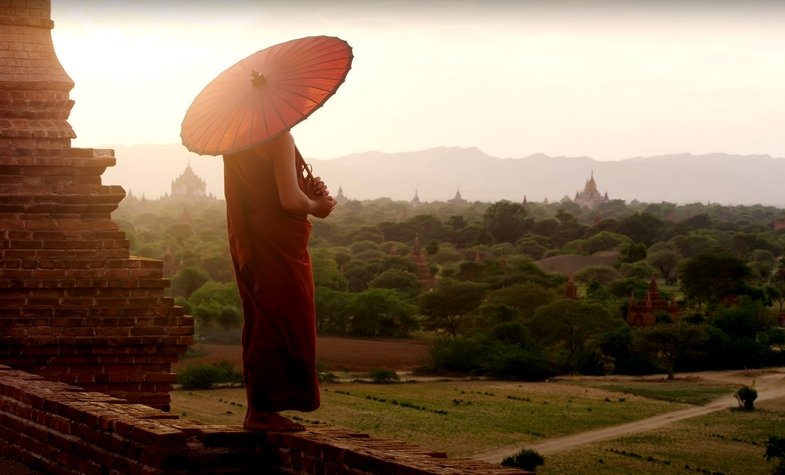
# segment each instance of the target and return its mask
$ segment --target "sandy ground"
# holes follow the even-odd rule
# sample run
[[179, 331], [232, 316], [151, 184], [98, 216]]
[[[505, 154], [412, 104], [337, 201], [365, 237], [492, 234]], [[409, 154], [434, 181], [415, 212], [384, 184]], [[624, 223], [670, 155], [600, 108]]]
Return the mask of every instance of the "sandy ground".
[[[319, 336], [317, 342], [317, 360], [322, 370], [340, 372], [365, 372], [375, 369], [385, 369], [406, 372], [413, 371], [427, 362], [429, 354], [429, 346], [425, 341], [409, 339], [383, 340]], [[241, 366], [241, 347], [237, 345], [202, 343], [193, 346], [193, 351], [198, 356], [183, 358], [172, 367], [175, 372], [190, 365], [209, 364], [220, 361], [227, 361], [239, 370]]]
[[[703, 415], [733, 407], [738, 407], [738, 403], [732, 395], [727, 395], [705, 405], [687, 408], [620, 425], [597, 429], [548, 440], [525, 446], [544, 455], [573, 448], [577, 446], [636, 433], [646, 432], [676, 421]], [[740, 386], [753, 384], [758, 393], [756, 402], [785, 397], [785, 368], [770, 368], [761, 370], [739, 371], [720, 371], [680, 374], [679, 377], [734, 384]], [[499, 463], [506, 457], [518, 453], [523, 445], [518, 445], [498, 449], [474, 456], [474, 458], [492, 463]]]

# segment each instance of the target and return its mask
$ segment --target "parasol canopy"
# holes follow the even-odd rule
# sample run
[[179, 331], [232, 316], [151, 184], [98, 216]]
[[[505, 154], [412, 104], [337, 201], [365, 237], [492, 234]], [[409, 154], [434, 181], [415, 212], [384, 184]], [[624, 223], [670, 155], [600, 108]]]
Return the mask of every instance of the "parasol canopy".
[[344, 81], [351, 67], [353, 56], [351, 46], [340, 38], [325, 36], [312, 36], [284, 42], [254, 53], [225, 70], [206, 86], [197, 96], [187, 110], [181, 126], [181, 141], [190, 151], [204, 155], [221, 155], [251, 148], [272, 138], [302, 121], [324, 104]]

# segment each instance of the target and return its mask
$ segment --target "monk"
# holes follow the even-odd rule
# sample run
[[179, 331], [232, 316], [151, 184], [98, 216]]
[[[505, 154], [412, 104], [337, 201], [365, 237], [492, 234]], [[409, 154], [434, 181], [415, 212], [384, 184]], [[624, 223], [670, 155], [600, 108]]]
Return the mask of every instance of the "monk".
[[311, 225], [306, 216], [327, 217], [336, 204], [321, 179], [303, 177], [305, 164], [296, 148], [292, 135], [287, 131], [254, 148], [224, 156], [225, 195], [227, 208], [228, 238], [237, 282], [243, 306], [244, 322], [242, 336], [243, 377], [248, 403], [244, 424], [245, 429], [255, 431], [299, 431], [305, 428], [277, 413], [284, 410], [313, 411], [319, 407], [320, 401], [315, 352], [316, 344], [314, 290], [311, 263], [307, 248]]

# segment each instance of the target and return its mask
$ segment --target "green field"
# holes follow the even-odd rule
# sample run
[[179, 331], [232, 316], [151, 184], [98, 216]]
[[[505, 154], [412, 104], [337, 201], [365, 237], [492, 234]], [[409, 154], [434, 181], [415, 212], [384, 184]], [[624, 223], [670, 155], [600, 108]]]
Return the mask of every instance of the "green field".
[[[735, 389], [731, 386], [700, 381], [614, 381], [577, 379], [544, 383], [528, 383], [485, 381], [456, 381], [389, 384], [333, 383], [322, 385], [323, 407], [312, 413], [287, 413], [310, 426], [329, 424], [367, 433], [374, 437], [407, 440], [432, 450], [443, 451], [452, 457], [468, 457], [503, 447], [520, 446], [583, 431], [627, 422], [708, 402]], [[670, 424], [650, 432], [607, 440], [547, 455], [538, 473], [549, 475], [588, 474], [770, 474], [772, 466], [763, 456], [766, 439], [772, 435], [785, 436], [785, 399], [758, 403], [754, 412], [727, 410]], [[218, 389], [203, 391], [176, 391], [172, 393], [172, 412], [187, 418], [217, 424], [240, 424], [245, 410], [245, 395], [242, 389]]]
[[[365, 432], [375, 437], [400, 438], [455, 456], [470, 456], [500, 447], [541, 440], [608, 425], [617, 424], [686, 407], [686, 404], [649, 399], [633, 395], [562, 383], [514, 383], [479, 381], [381, 384], [328, 384], [323, 386], [321, 408], [313, 413], [292, 413], [288, 414], [308, 423], [330, 424]], [[205, 391], [178, 391], [172, 393], [174, 413], [209, 423], [240, 424], [244, 413], [245, 393], [239, 389]]]
[[770, 474], [774, 465], [764, 459], [765, 443], [770, 435], [785, 436], [785, 400], [760, 403], [754, 412], [728, 410], [717, 412], [701, 417], [680, 421], [651, 432], [592, 444], [572, 450], [547, 456], [545, 465], [539, 469], [537, 473], [546, 475], [599, 474], [703, 474]]

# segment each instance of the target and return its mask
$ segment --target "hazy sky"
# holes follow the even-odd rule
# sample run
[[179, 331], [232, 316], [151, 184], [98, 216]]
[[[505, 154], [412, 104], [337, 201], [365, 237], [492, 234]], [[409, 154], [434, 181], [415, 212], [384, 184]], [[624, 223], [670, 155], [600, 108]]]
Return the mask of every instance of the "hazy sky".
[[69, 119], [78, 136], [73, 145], [91, 148], [117, 144], [178, 143], [181, 119], [194, 97], [218, 73], [249, 54], [282, 41], [310, 35], [340, 36], [353, 46], [355, 59], [347, 80], [323, 108], [292, 130], [306, 156], [325, 159], [363, 151], [404, 152], [439, 146], [477, 147], [492, 156], [517, 158], [540, 152], [550, 155], [586, 155], [602, 160], [685, 152], [699, 153], [720, 152], [785, 156], [785, 2], [611, 1], [362, 1], [358, 0], [290, 1], [116, 1], [52, 0], [53, 38], [59, 59], [76, 84], [70, 95], [77, 102]]

